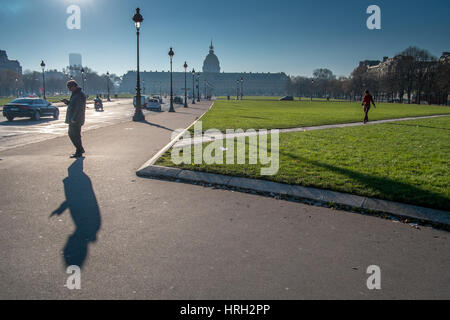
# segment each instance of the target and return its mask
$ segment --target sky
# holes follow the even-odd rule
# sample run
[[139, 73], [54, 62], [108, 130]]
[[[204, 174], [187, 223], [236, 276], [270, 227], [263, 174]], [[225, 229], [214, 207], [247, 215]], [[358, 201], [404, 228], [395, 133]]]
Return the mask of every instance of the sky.
[[[81, 53], [83, 58], [83, 65], [102, 73], [110, 72], [121, 76], [129, 70], [136, 70], [136, 30], [132, 18], [138, 6], [144, 18], [141, 30], [141, 70], [152, 71], [170, 70], [168, 52], [171, 46], [174, 50], [174, 71], [183, 71], [183, 65], [186, 60], [190, 69], [200, 70], [212, 39], [223, 72], [284, 72], [289, 75], [311, 76], [314, 69], [329, 68], [337, 75], [348, 76], [361, 60], [380, 60], [384, 56], [393, 56], [412, 45], [428, 50], [439, 58], [443, 51], [450, 51], [450, 0], [389, 0], [385, 1], [347, 0], [343, 1], [325, 0], [164, 0], [0, 0], [0, 50], [6, 50], [9, 58], [20, 62], [24, 70], [40, 70], [39, 64], [43, 58], [48, 68], [60, 70], [68, 65], [68, 53]], [[369, 16], [366, 11], [370, 5], [378, 5], [381, 10], [381, 30], [369, 30], [365, 24]], [[78, 5], [81, 10], [81, 30], [69, 30], [65, 24], [70, 15], [65, 12], [70, 5]]]

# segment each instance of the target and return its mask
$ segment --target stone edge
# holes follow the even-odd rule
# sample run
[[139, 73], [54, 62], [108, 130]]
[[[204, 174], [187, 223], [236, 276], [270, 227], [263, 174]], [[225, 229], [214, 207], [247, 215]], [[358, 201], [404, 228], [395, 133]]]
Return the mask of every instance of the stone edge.
[[369, 213], [378, 213], [387, 214], [404, 219], [410, 219], [414, 221], [426, 222], [449, 229], [450, 227], [450, 212], [395, 202], [365, 197], [332, 191], [286, 184], [263, 180], [253, 179], [180, 169], [178, 168], [158, 166], [152, 164], [141, 168], [136, 172], [137, 176], [163, 179], [180, 182], [197, 183], [202, 183], [211, 186], [232, 187], [241, 190], [249, 191], [272, 196], [280, 196], [297, 199], [320, 204], [325, 204], [329, 206], [350, 210], [363, 211]]

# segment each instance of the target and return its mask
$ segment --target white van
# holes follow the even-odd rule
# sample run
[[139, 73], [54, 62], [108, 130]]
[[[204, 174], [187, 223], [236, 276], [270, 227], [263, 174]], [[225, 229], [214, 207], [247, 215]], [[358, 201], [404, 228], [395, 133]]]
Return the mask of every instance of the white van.
[[[141, 106], [142, 108], [146, 108], [148, 103], [149, 103], [150, 98], [148, 97], [150, 96], [145, 95], [141, 95]], [[133, 103], [133, 104], [136, 108], [136, 96], [134, 96]]]

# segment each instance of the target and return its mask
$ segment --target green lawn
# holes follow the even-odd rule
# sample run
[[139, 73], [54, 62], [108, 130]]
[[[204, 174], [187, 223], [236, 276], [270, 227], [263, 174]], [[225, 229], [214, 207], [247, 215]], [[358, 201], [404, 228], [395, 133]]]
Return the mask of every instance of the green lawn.
[[[271, 176], [260, 176], [261, 165], [205, 165], [182, 165], [178, 166], [186, 169], [268, 180], [279, 182], [320, 188], [441, 209], [450, 210], [450, 117], [407, 121], [383, 124], [306, 132], [280, 134], [280, 161], [278, 174]], [[156, 164], [166, 166], [176, 166], [171, 162], [170, 153], [166, 153]]]
[[[224, 101], [220, 100], [215, 102], [213, 107], [202, 119], [204, 131], [208, 129], [215, 128], [224, 131], [227, 129], [236, 129], [240, 128], [245, 130], [251, 128], [256, 129], [287, 128], [342, 123], [357, 122], [363, 120], [363, 111], [360, 103], [351, 102], [289, 101], [252, 100], [232, 101]], [[371, 109], [369, 117], [372, 120], [376, 120], [397, 118], [413, 116], [420, 116], [440, 114], [450, 114], [450, 108], [446, 107], [432, 106], [425, 106], [381, 103], [375, 108]]]

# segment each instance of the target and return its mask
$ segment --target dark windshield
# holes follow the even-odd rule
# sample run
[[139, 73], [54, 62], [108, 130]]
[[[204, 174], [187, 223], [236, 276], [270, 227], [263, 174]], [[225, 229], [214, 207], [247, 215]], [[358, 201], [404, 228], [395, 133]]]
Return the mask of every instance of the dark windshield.
[[20, 104], [32, 104], [34, 100], [30, 99], [16, 99], [12, 101], [9, 103]]

